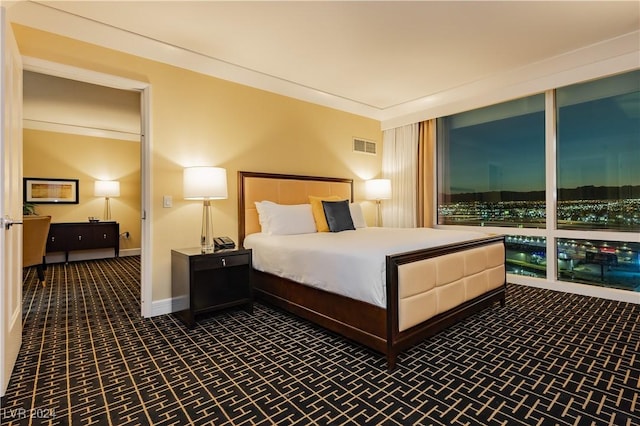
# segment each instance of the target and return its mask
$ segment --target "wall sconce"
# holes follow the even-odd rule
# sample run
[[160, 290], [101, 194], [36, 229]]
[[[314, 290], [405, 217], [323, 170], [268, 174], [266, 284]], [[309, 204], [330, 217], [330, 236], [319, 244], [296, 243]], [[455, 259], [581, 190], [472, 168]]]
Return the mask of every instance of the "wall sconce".
[[104, 220], [107, 221], [111, 220], [110, 197], [120, 197], [120, 185], [119, 181], [95, 181], [94, 190], [94, 196], [99, 197], [105, 197]]
[[202, 253], [210, 253], [214, 251], [212, 223], [210, 200], [215, 199], [224, 199], [228, 198], [226, 169], [215, 167], [189, 167], [184, 169], [183, 176], [183, 191], [184, 199], [189, 200], [203, 200], [202, 227], [200, 240]]
[[365, 198], [368, 200], [375, 200], [377, 205], [376, 226], [382, 226], [381, 205], [381, 200], [390, 199], [391, 197], [391, 183], [390, 179], [373, 179], [365, 181]]

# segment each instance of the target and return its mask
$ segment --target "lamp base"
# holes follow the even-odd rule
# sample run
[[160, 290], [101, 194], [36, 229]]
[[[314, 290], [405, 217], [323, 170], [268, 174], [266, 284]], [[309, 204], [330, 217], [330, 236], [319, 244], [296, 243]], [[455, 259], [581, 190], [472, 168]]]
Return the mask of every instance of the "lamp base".
[[105, 221], [110, 221], [111, 219], [111, 214], [110, 199], [109, 197], [105, 197], [105, 201], [104, 214], [103, 216]]
[[214, 246], [212, 230], [212, 220], [211, 211], [210, 200], [205, 199], [203, 202], [202, 225], [201, 236], [201, 253], [214, 253]]

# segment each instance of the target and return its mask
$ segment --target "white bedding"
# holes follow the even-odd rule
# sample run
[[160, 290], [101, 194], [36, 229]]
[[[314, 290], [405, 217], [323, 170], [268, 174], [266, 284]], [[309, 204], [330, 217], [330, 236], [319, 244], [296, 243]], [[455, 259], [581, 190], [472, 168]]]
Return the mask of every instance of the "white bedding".
[[386, 309], [386, 287], [385, 256], [419, 249], [432, 247], [486, 237], [483, 233], [467, 231], [440, 230], [427, 228], [390, 228], [369, 227], [360, 229], [333, 233], [325, 232], [291, 235], [269, 235], [262, 233], [251, 234], [244, 239], [244, 247], [253, 249], [253, 265], [255, 269], [375, 305]]

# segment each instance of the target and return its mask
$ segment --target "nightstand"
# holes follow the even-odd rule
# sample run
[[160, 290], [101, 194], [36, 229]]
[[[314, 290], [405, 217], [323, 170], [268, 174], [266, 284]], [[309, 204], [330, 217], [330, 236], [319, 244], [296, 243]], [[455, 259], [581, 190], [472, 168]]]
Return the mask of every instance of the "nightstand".
[[195, 315], [242, 305], [248, 313], [253, 313], [253, 292], [251, 282], [252, 249], [225, 249], [203, 254], [199, 248], [176, 249], [171, 251], [171, 267], [173, 311], [189, 328], [195, 327]]

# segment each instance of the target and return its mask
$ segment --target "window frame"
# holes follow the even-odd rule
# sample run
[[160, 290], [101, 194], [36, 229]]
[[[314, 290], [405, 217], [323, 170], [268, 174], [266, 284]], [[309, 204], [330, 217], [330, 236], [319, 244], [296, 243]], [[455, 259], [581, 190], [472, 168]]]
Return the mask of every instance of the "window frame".
[[[626, 302], [640, 303], [640, 292], [631, 291], [572, 282], [562, 281], [557, 278], [558, 266], [557, 239], [580, 239], [587, 240], [594, 239], [593, 232], [597, 233], [597, 239], [621, 242], [629, 242], [636, 243], [640, 242], [640, 234], [635, 232], [606, 231], [557, 229], [557, 169], [556, 165], [557, 137], [556, 127], [557, 119], [555, 89], [545, 90], [545, 162], [546, 216], [546, 228], [490, 227], [482, 227], [462, 225], [438, 225], [438, 182], [441, 176], [443, 164], [439, 155], [434, 155], [433, 165], [435, 172], [433, 176], [435, 189], [432, 201], [434, 208], [432, 227], [441, 229], [482, 230], [482, 232], [501, 235], [516, 235], [546, 238], [547, 261], [546, 278], [540, 278], [511, 274], [507, 274], [507, 282], [591, 296], [599, 297]], [[440, 148], [436, 140], [436, 150]], [[436, 135], [440, 134], [436, 128]]]

